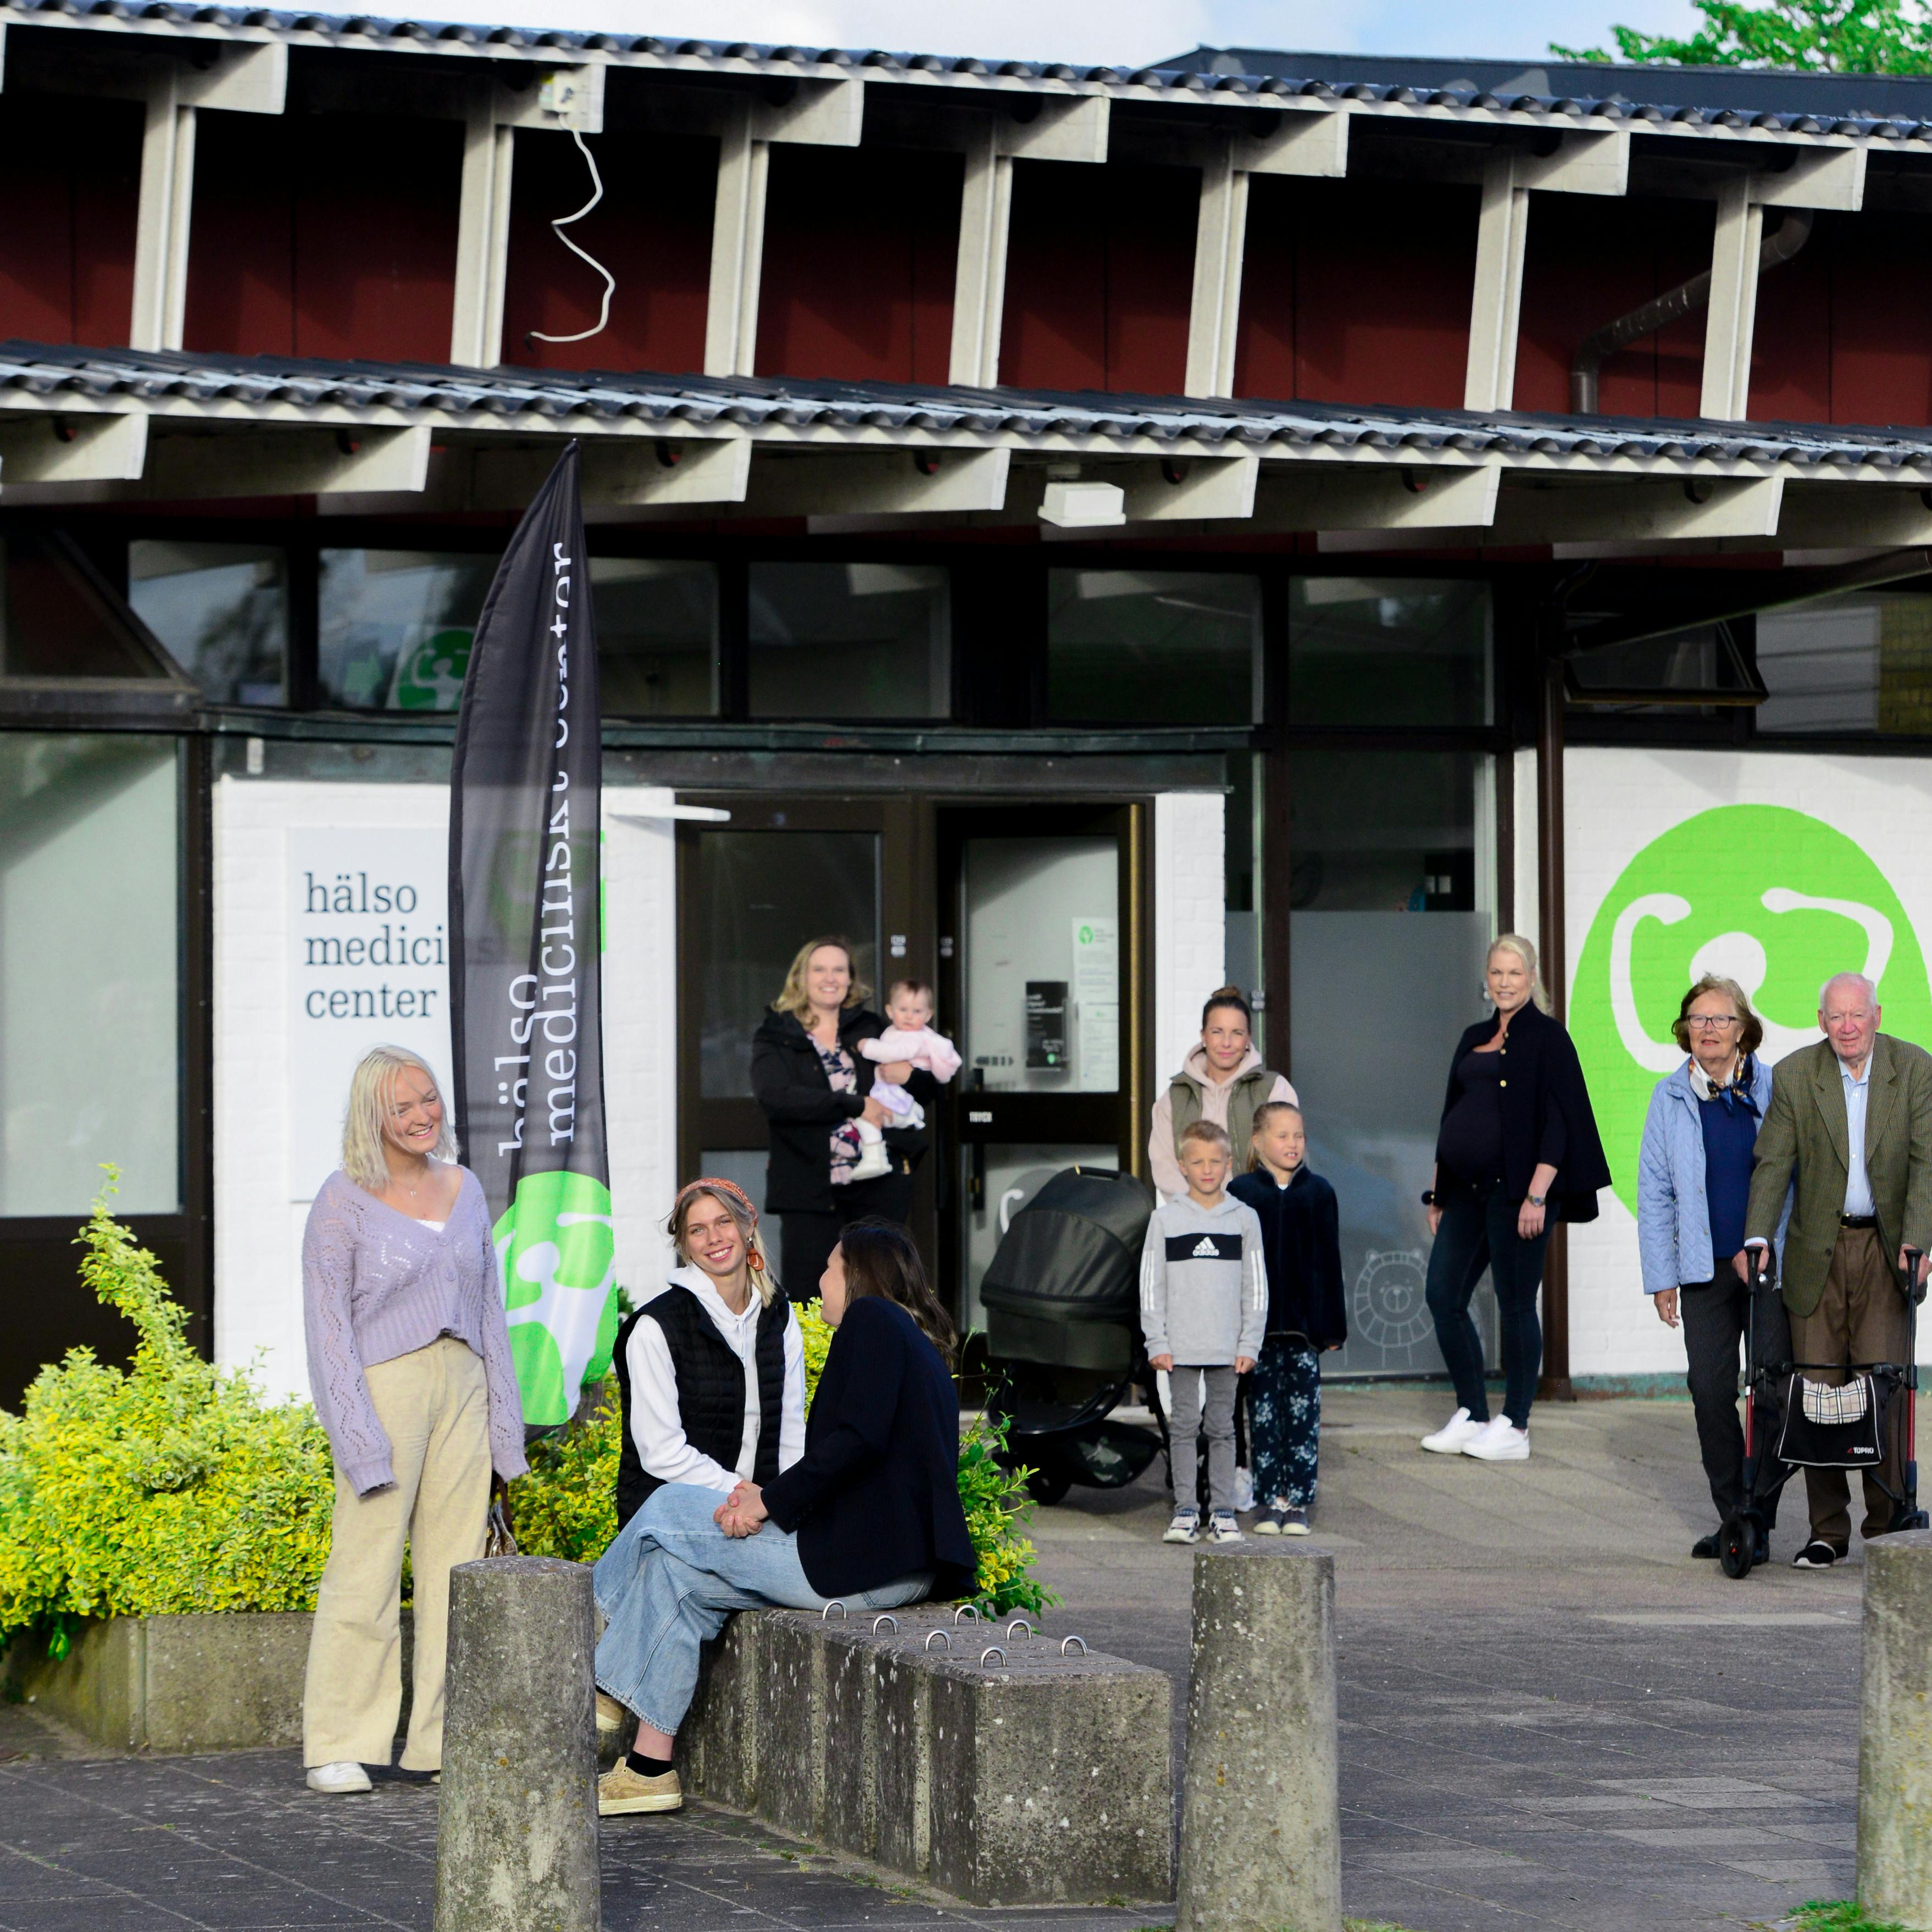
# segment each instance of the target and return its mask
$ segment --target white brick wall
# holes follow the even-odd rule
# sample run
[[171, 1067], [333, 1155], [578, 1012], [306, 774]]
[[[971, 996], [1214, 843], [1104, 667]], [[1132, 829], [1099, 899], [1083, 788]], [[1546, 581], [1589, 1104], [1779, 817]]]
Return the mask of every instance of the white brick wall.
[[[214, 800], [214, 1036], [215, 1352], [224, 1365], [259, 1364], [264, 1385], [275, 1394], [307, 1391], [301, 1312], [300, 1245], [309, 1203], [289, 1198], [292, 1053], [287, 1016], [290, 936], [286, 836], [292, 829], [447, 830], [448, 790], [442, 786], [252, 782], [225, 777]], [[623, 787], [604, 791], [607, 943], [603, 988], [606, 1095], [620, 1281], [633, 1287], [658, 1274], [665, 1245], [651, 1225], [665, 1212], [676, 1182], [675, 865], [668, 790]]]
[[[1897, 892], [1923, 947], [1932, 937], [1932, 761], [1762, 753], [1711, 753], [1587, 748], [1571, 751], [1565, 758], [1566, 920], [1570, 986], [1592, 920], [1627, 865], [1651, 841], [1699, 812], [1733, 804], [1781, 805], [1812, 815], [1840, 830], [1872, 859]], [[1598, 1221], [1572, 1231], [1569, 1245], [1572, 1372], [1579, 1375], [1624, 1375], [1682, 1370], [1682, 1336], [1660, 1324], [1640, 1284], [1634, 1216], [1606, 1190]], [[1612, 1144], [1605, 1149], [1613, 1172], [1634, 1168], [1637, 1148]], [[1922, 1332], [1922, 1360], [1932, 1350], [1932, 1332]]]
[[1201, 1036], [1200, 1009], [1205, 998], [1225, 982], [1225, 800], [1218, 792], [1157, 794], [1154, 803], [1152, 986], [1154, 1016], [1153, 1082], [1155, 1094]]

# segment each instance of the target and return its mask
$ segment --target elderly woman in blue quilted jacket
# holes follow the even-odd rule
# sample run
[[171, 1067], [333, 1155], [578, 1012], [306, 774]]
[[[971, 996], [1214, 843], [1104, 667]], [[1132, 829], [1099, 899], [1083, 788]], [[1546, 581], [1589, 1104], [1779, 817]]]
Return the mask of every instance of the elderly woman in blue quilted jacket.
[[[1731, 1258], [1742, 1246], [1756, 1139], [1772, 1092], [1772, 1071], [1756, 1057], [1764, 1029], [1742, 988], [1730, 978], [1706, 974], [1685, 992], [1672, 1032], [1688, 1059], [1657, 1084], [1648, 1108], [1639, 1165], [1638, 1220], [1642, 1284], [1663, 1322], [1683, 1329], [1701, 1456], [1720, 1522], [1744, 1503], [1744, 1441], [1738, 1413], [1740, 1346], [1750, 1317], [1750, 1292], [1735, 1276]], [[1770, 1360], [1789, 1359], [1789, 1336], [1781, 1303], [1774, 1292], [1760, 1312], [1759, 1354]], [[1702, 1558], [1718, 1555], [1717, 1535], [1700, 1537], [1690, 1553]]]

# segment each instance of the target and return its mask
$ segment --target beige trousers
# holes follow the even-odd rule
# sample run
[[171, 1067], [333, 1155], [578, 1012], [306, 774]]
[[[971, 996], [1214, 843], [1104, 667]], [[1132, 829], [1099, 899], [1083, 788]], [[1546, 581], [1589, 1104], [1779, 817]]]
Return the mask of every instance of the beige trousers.
[[406, 1540], [412, 1555], [413, 1579], [413, 1696], [403, 1768], [420, 1772], [441, 1768], [449, 1569], [482, 1556], [491, 1474], [484, 1365], [467, 1344], [446, 1335], [429, 1346], [366, 1370], [374, 1410], [392, 1444], [394, 1485], [361, 1498], [337, 1472], [331, 1550], [320, 1586], [304, 1690], [304, 1762], [308, 1767], [343, 1761], [388, 1765], [400, 1708], [400, 1582]]

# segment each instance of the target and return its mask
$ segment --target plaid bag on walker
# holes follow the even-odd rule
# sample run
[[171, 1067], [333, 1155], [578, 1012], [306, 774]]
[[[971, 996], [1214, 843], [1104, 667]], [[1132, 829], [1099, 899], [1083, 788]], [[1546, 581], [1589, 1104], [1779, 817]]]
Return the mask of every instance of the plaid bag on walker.
[[1890, 1390], [1889, 1378], [1862, 1370], [1838, 1386], [1809, 1380], [1802, 1372], [1793, 1372], [1786, 1385], [1784, 1426], [1776, 1454], [1782, 1461], [1802, 1466], [1850, 1468], [1876, 1467], [1882, 1461], [1885, 1413]]

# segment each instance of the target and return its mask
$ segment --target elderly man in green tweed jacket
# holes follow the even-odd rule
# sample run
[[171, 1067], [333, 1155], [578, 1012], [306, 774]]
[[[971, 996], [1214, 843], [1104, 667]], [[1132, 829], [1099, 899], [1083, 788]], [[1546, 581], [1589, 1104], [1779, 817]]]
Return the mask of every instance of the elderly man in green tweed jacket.
[[[1904, 1250], [1932, 1250], [1932, 1054], [1878, 1030], [1881, 1013], [1875, 986], [1861, 974], [1838, 974], [1822, 988], [1818, 1019], [1826, 1038], [1780, 1060], [1756, 1151], [1746, 1220], [1746, 1248], [1767, 1246], [1796, 1168], [1796, 1194], [1784, 1252], [1783, 1294], [1796, 1360], [1819, 1365], [1904, 1362], [1908, 1336]], [[1806, 1469], [1812, 1539], [1795, 1560], [1799, 1568], [1826, 1568], [1846, 1556], [1850, 1540], [1850, 1488], [1844, 1469]], [[1887, 1533], [1902, 1478], [1902, 1401], [1892, 1403], [1885, 1461], [1864, 1472], [1866, 1538]], [[1843, 1382], [1843, 1372], [1810, 1376], [1815, 1382]], [[1742, 1252], [1735, 1263], [1741, 1276], [1748, 1265]], [[1919, 1282], [1932, 1262], [1919, 1262]]]

